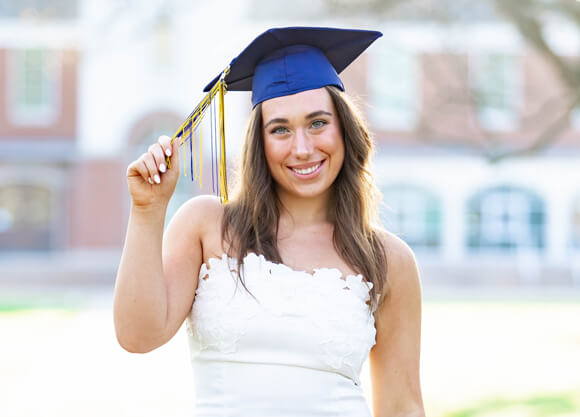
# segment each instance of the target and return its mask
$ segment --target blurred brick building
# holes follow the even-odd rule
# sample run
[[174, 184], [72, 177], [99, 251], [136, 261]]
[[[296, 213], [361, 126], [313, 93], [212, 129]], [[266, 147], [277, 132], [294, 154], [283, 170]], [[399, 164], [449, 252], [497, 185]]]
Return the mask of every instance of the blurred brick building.
[[[292, 14], [288, 7], [285, 20], [274, 18], [280, 3], [255, 0], [240, 1], [226, 11], [219, 2], [194, 2], [177, 10], [176, 2], [150, 2], [138, 9], [122, 9], [122, 1], [8, 1], [0, 10], [0, 281], [112, 282], [122, 246], [129, 204], [124, 177], [126, 165], [162, 133], [171, 134], [201, 97], [200, 89], [254, 37], [269, 26], [312, 25], [367, 27], [384, 31], [384, 36], [343, 73], [347, 90], [361, 101], [378, 145], [373, 170], [384, 197], [383, 224], [411, 244], [420, 261], [425, 284], [546, 285], [574, 285], [580, 283], [580, 169], [575, 159], [579, 156], [580, 112], [571, 111], [563, 129], [553, 129], [568, 104], [566, 91], [543, 59], [525, 44], [512, 27], [481, 9], [461, 25], [447, 26], [414, 20], [356, 22], [324, 17], [323, 2], [309, 2], [311, 12]], [[249, 108], [248, 96], [229, 92], [227, 98], [229, 155], [235, 160]], [[516, 149], [552, 132], [551, 145], [536, 154], [489, 163], [494, 154]], [[169, 211], [171, 215], [182, 202], [199, 192], [211, 192], [211, 173], [207, 164], [202, 188], [182, 177]], [[552, 39], [561, 55], [574, 55], [578, 45], [577, 33], [559, 30]], [[219, 13], [223, 28], [232, 27], [236, 32], [217, 31], [210, 18]]]
[[80, 114], [79, 98], [82, 94], [79, 84], [83, 56], [81, 28], [79, 24], [79, 4], [74, 1], [44, 2], [8, 2], [0, 6], [0, 157], [0, 242], [1, 258], [0, 279], [49, 279], [61, 276], [70, 260], [71, 250], [118, 247], [122, 225], [118, 213], [122, 208], [118, 197], [121, 187], [88, 186], [99, 183], [95, 179], [112, 179], [116, 173], [118, 164], [111, 160], [94, 160], [81, 157], [78, 151]]

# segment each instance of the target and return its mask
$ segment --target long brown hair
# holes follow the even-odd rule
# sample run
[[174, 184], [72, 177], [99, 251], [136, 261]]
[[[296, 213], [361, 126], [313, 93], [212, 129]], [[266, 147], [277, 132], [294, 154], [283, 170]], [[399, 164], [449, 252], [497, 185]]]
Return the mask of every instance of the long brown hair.
[[[333, 240], [334, 247], [347, 264], [374, 284], [371, 293], [371, 311], [375, 312], [381, 301], [379, 297], [387, 292], [387, 266], [385, 252], [379, 233], [378, 207], [379, 195], [369, 170], [369, 164], [373, 149], [373, 143], [363, 118], [358, 110], [345, 93], [333, 86], [324, 87], [329, 93], [341, 123], [345, 152], [343, 165], [334, 183], [329, 208], [330, 221], [334, 225]], [[222, 239], [238, 261], [238, 278], [247, 291], [241, 272], [244, 257], [250, 252], [261, 254], [270, 261], [282, 263], [277, 244], [277, 236], [280, 207], [275, 187], [275, 182], [270, 174], [265, 155], [262, 131], [262, 116], [261, 103], [254, 108], [249, 121], [241, 157], [240, 177], [235, 197], [225, 206], [222, 224]]]

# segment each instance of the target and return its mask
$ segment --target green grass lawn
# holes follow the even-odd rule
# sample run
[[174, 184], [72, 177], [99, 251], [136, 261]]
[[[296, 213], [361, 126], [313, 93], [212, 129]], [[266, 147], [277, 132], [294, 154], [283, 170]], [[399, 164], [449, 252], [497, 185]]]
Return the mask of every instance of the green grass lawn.
[[26, 297], [7, 299], [0, 299], [0, 314], [12, 314], [20, 312], [29, 312], [47, 310], [77, 311], [82, 307], [78, 304], [75, 304], [65, 300], [36, 296], [38, 297]]
[[448, 300], [444, 302], [437, 300], [425, 302], [423, 314], [422, 369], [422, 385], [428, 416], [441, 417], [562, 417], [580, 416], [580, 319], [580, 303], [568, 299], [564, 301], [550, 301]]
[[568, 392], [557, 394], [540, 394], [522, 398], [495, 398], [486, 400], [467, 408], [446, 413], [444, 417], [470, 417], [509, 416], [548, 417], [567, 416], [576, 416], [580, 411], [580, 392]]

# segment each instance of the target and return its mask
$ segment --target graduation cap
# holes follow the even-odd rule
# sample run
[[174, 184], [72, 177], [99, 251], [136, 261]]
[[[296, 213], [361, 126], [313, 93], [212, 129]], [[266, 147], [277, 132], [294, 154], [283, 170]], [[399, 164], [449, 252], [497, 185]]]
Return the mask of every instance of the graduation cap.
[[[201, 128], [198, 133], [200, 145], [199, 154], [199, 165], [195, 159], [195, 129], [199, 126], [205, 112], [209, 107], [213, 121], [219, 120], [219, 142], [214, 136], [214, 127], [210, 138], [212, 153], [212, 186], [224, 203], [228, 200], [227, 191], [224, 116], [224, 95], [226, 91], [251, 91], [253, 107], [266, 100], [331, 85], [335, 86], [344, 91], [344, 86], [338, 75], [343, 70], [353, 61], [373, 42], [383, 34], [376, 31], [315, 27], [289, 27], [270, 29], [258, 36], [216, 77], [203, 89], [207, 94], [174, 135], [172, 140], [179, 139], [182, 146], [189, 140], [191, 178], [196, 178], [201, 182]], [[219, 96], [219, 113], [216, 118], [214, 99]]]

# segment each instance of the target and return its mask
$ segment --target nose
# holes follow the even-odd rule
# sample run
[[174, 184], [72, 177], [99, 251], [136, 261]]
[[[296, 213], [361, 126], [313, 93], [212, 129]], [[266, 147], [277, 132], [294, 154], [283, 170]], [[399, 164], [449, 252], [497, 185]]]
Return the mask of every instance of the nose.
[[302, 129], [298, 129], [295, 135], [294, 146], [294, 150], [295, 156], [299, 159], [308, 159], [313, 152], [313, 142], [311, 137]]

